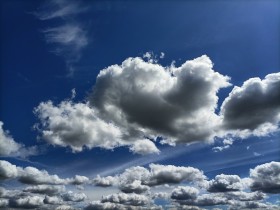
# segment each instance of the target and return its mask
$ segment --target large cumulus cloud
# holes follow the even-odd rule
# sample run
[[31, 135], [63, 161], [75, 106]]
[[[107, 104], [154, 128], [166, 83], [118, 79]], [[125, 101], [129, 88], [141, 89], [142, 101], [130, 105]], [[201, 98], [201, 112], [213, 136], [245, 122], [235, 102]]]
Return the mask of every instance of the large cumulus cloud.
[[213, 70], [213, 62], [205, 55], [193, 60], [187, 61], [179, 67], [172, 66], [164, 67], [156, 63], [147, 62], [138, 57], [126, 59], [121, 65], [113, 65], [100, 71], [92, 92], [86, 102], [75, 103], [66, 100], [57, 105], [50, 102], [43, 102], [34, 110], [41, 122], [38, 126], [43, 138], [50, 144], [64, 146], [70, 146], [74, 152], [80, 151], [85, 147], [89, 148], [98, 147], [109, 149], [119, 146], [129, 146], [132, 152], [145, 155], [159, 152], [153, 141], [159, 136], [162, 137], [162, 142], [172, 144], [179, 142], [188, 142], [213, 140], [221, 118], [215, 112], [218, 99], [217, 92], [222, 88], [230, 86], [229, 77], [221, 75]]

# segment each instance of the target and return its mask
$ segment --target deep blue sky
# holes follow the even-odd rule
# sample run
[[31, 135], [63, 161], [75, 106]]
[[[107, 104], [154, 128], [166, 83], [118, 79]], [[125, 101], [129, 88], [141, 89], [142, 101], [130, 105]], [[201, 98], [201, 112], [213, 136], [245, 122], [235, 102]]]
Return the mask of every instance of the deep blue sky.
[[[31, 127], [38, 121], [32, 110], [42, 102], [50, 100], [57, 104], [66, 99], [71, 97], [71, 91], [74, 87], [77, 93], [74, 102], [80, 102], [86, 100], [94, 85], [99, 71], [113, 64], [120, 64], [128, 57], [140, 57], [147, 52], [153, 52], [158, 57], [162, 51], [166, 56], [158, 62], [163, 66], [168, 66], [175, 60], [175, 66], [179, 66], [187, 60], [193, 59], [205, 54], [213, 61], [215, 71], [231, 77], [230, 82], [234, 85], [240, 86], [248, 79], [254, 77], [264, 78], [267, 74], [279, 72], [280, 64], [280, 2], [263, 0], [209, 1], [80, 1], [81, 7], [86, 7], [85, 11], [71, 17], [40, 20], [33, 12], [44, 10], [45, 1], [26, 0], [3, 0], [1, 4], [1, 31], [0, 35], [1, 45], [0, 80], [0, 120], [4, 123], [3, 130], [9, 130], [14, 140], [28, 146], [38, 145], [40, 149], [40, 154], [28, 157], [29, 161], [11, 157], [1, 157], [21, 167], [29, 165], [55, 173], [63, 177], [70, 177], [78, 174], [93, 177], [98, 173], [107, 175], [122, 171], [126, 168], [137, 165], [147, 166], [151, 162], [181, 166], [192, 166], [203, 170], [210, 179], [221, 173], [236, 174], [242, 177], [248, 176], [249, 169], [266, 162], [279, 161], [279, 132], [266, 137], [252, 137], [242, 140], [237, 138], [229, 149], [216, 153], [212, 151], [212, 147], [222, 145], [220, 140], [214, 145], [197, 144], [189, 146], [181, 145], [175, 147], [156, 145], [163, 151], [158, 155], [143, 156], [130, 153], [126, 147], [117, 148], [113, 151], [96, 148], [73, 154], [69, 148], [48, 146], [44, 140], [37, 140], [38, 132]], [[69, 77], [69, 56], [52, 53], [57, 43], [47, 43], [43, 30], [69, 22], [79, 23], [85, 30], [88, 44], [77, 52], [80, 56], [70, 64], [74, 71]], [[219, 91], [218, 109], [233, 87], [229, 87]]]

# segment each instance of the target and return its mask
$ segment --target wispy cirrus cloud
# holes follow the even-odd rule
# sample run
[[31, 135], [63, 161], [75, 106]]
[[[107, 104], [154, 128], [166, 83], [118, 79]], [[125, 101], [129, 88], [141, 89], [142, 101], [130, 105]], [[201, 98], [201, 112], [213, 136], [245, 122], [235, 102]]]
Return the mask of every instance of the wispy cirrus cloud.
[[82, 51], [89, 43], [87, 33], [87, 31], [83, 25], [83, 23], [78, 19], [77, 15], [87, 11], [88, 8], [79, 1], [75, 1], [53, 0], [42, 5], [38, 10], [32, 13], [38, 18], [43, 21], [59, 20], [59, 24], [56, 24], [42, 30], [42, 33], [44, 33], [46, 42], [49, 44], [53, 53], [64, 58], [69, 71], [69, 75], [73, 74], [74, 70], [74, 66], [76, 62], [80, 59]]

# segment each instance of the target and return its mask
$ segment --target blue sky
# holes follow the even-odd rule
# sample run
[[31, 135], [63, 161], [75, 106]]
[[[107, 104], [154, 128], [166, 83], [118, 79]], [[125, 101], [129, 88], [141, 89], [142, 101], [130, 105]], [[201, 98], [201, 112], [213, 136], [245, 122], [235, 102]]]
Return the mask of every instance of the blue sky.
[[272, 209], [279, 205], [280, 181], [279, 131], [280, 117], [280, 51], [279, 47], [280, 3], [272, 0], [244, 1], [75, 1], [37, 1], [3, 0], [1, 4], [1, 24], [0, 119], [1, 123], [0, 138], [0, 208], [67, 209], [119, 209], [123, 208], [188, 209]]

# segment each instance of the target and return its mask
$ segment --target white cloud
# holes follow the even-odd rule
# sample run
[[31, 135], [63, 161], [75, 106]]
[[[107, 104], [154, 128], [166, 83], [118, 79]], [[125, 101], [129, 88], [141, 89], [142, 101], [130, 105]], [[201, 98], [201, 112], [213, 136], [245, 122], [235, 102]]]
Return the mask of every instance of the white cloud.
[[12, 137], [13, 136], [10, 136], [8, 131], [3, 130], [3, 122], [0, 121], [0, 156], [22, 157], [26, 157], [32, 155], [36, 155], [37, 153], [37, 148], [35, 147], [26, 147], [22, 144], [17, 143]]
[[53, 205], [62, 204], [63, 202], [62, 198], [57, 196], [50, 196], [46, 195], [43, 201], [44, 201], [45, 204], [51, 204]]
[[57, 185], [65, 184], [66, 180], [62, 179], [56, 175], [51, 175], [45, 170], [39, 170], [36, 168], [28, 166], [29, 167], [24, 168], [19, 174], [18, 178], [20, 182], [28, 184], [59, 184]]
[[53, 145], [68, 146], [75, 152], [82, 151], [84, 147], [90, 148], [97, 147], [101, 147], [107, 149], [112, 149], [117, 146], [121, 145], [125, 145], [121, 138], [121, 131], [111, 123], [108, 123], [98, 117], [96, 110], [91, 108], [88, 103], [78, 103], [74, 104], [69, 101], [63, 101], [56, 107], [51, 101], [45, 103], [41, 103], [35, 110], [35, 112], [41, 121], [42, 127], [42, 137], [49, 143]]
[[80, 202], [85, 200], [88, 197], [83, 193], [75, 193], [71, 191], [68, 191], [68, 192], [62, 195], [63, 200], [66, 201]]
[[132, 193], [133, 194], [118, 193], [116, 194], [114, 194], [106, 196], [102, 198], [101, 202], [105, 202], [116, 203], [128, 205], [137, 206], [144, 206], [150, 203], [151, 202], [149, 198], [144, 195], [140, 195]]
[[119, 187], [122, 192], [127, 193], [133, 193], [140, 194], [145, 192], [149, 190], [150, 188], [149, 186], [143, 185], [142, 184], [140, 180], [135, 180], [132, 182], [128, 182], [130, 183], [125, 182], [121, 182]]
[[240, 177], [237, 175], [231, 175], [219, 174], [221, 175], [217, 175], [214, 180], [209, 181], [209, 186], [208, 191], [211, 192], [223, 192], [234, 191], [238, 191], [242, 189], [243, 187], [242, 181]]
[[176, 188], [172, 191], [171, 196], [171, 198], [177, 200], [193, 200], [197, 198], [199, 191], [199, 190], [193, 187], [185, 186], [180, 186]]
[[203, 185], [206, 179], [206, 176], [204, 176], [203, 172], [195, 168], [191, 167], [186, 167], [169, 165], [149, 164], [150, 169], [150, 178], [147, 182], [147, 184], [151, 186], [156, 185], [171, 183], [179, 183], [183, 181], [194, 183], [199, 185]]
[[134, 153], [144, 155], [155, 153], [159, 154], [158, 153], [160, 152], [153, 142], [147, 139], [142, 139], [144, 140], [139, 140], [135, 141], [135, 142], [130, 148], [130, 150]]
[[272, 161], [272, 162], [264, 164], [258, 166], [253, 169], [250, 169], [250, 177], [252, 180], [251, 189], [261, 191], [267, 193], [280, 193], [280, 162], [276, 162]]
[[96, 186], [107, 187], [111, 186], [117, 183], [118, 177], [109, 176], [105, 177], [100, 177], [102, 176], [98, 175], [97, 176], [93, 181], [93, 182]]
[[43, 202], [44, 198], [40, 196], [34, 195], [32, 196], [28, 196], [21, 198], [15, 198], [10, 200], [9, 204], [11, 207], [18, 208], [28, 208], [26, 209], [33, 208], [37, 208], [41, 206], [43, 206], [44, 203]]
[[14, 178], [18, 177], [19, 171], [22, 169], [18, 167], [17, 167], [14, 165], [8, 162], [9, 161], [0, 160], [0, 179], [7, 179]]
[[280, 73], [272, 73], [274, 74], [269, 74], [262, 80], [259, 78], [252, 78], [244, 82], [242, 86], [240, 87], [235, 86], [229, 95], [224, 101], [221, 108], [221, 112], [223, 119], [223, 126], [227, 131], [230, 130], [233, 135], [236, 135], [244, 138], [250, 135], [262, 136], [270, 133], [279, 129], [278, 124], [280, 121], [280, 90]]
[[139, 58], [128, 58], [120, 65], [114, 65], [104, 69], [98, 75], [96, 84], [88, 102], [76, 104], [70, 101], [63, 101], [55, 106], [51, 101], [42, 103], [34, 110], [41, 121], [43, 139], [54, 145], [69, 146], [76, 152], [86, 148], [101, 147], [107, 149], [112, 149], [119, 146], [129, 146], [132, 152], [142, 154], [158, 153], [159, 151], [153, 142], [145, 138], [155, 140], [158, 136], [162, 137], [162, 143], [186, 143], [198, 141], [212, 141], [220, 125], [220, 117], [215, 112], [218, 100], [217, 93], [221, 88], [230, 86], [228, 77], [220, 74], [212, 69], [213, 65], [210, 59], [206, 55], [193, 60], [187, 61], [179, 67], [172, 66], [164, 67], [155, 63], [146, 62]]
[[37, 185], [33, 186], [29, 186], [27, 187], [22, 191], [26, 192], [42, 194], [49, 195], [55, 195], [63, 192], [64, 190], [65, 192], [65, 186], [61, 186], [45, 185]]

